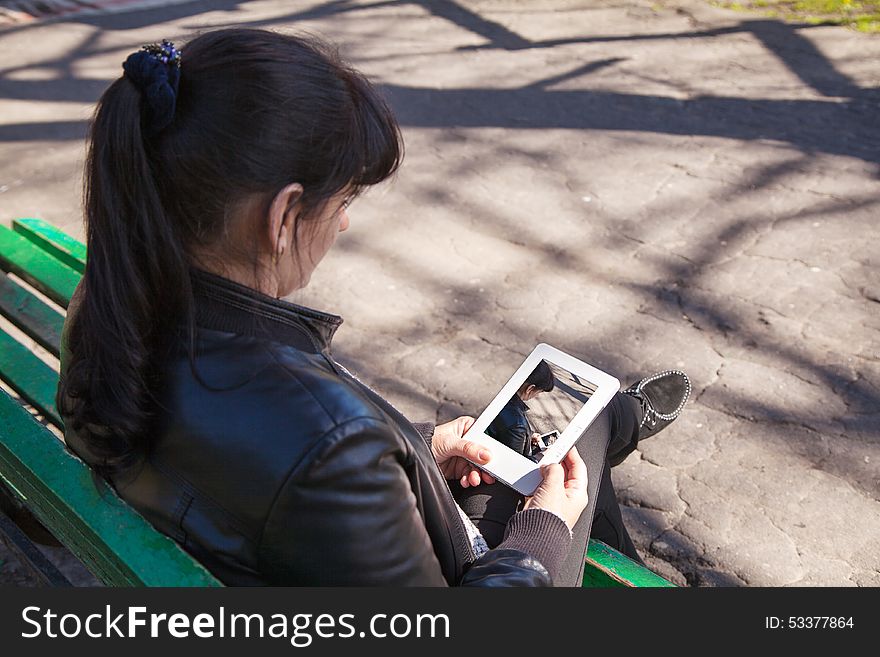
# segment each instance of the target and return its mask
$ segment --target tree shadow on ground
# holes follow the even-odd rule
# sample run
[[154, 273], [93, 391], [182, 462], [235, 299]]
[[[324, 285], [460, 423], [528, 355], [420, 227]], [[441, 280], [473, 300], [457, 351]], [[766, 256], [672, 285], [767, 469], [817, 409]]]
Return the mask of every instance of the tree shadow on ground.
[[[514, 130], [569, 129], [719, 137], [737, 140], [775, 140], [793, 146], [806, 157], [821, 153], [852, 157], [874, 165], [880, 163], [880, 129], [876, 121], [877, 89], [863, 89], [839, 71], [804, 35], [815, 27], [766, 20], [744, 21], [729, 27], [664, 34], [600, 36], [533, 42], [455, 2], [426, 0], [360, 4], [339, 0], [265, 19], [234, 24], [245, 26], [279, 27], [296, 22], [411, 4], [485, 39], [485, 44], [457, 50], [496, 49], [511, 52], [579, 43], [707, 38], [734, 33], [751, 34], [804, 83], [829, 100], [775, 100], [704, 96], [688, 100], [658, 96], [587, 90], [553, 90], [550, 85], [616, 64], [615, 58], [576, 63], [570, 71], [513, 89], [416, 87], [388, 83], [384, 86], [404, 128], [505, 128]], [[596, 239], [601, 230], [573, 236], [563, 245], [545, 240], [539, 226], [522, 225], [495, 208], [449, 197], [442, 186], [423, 185], [416, 200], [429, 204], [444, 203], [456, 208], [461, 227], [518, 244], [529, 254], [529, 264], [563, 276], [574, 270], [643, 302], [632, 311], [650, 314], [658, 308], [674, 308], [675, 320], [663, 314], [654, 317], [660, 322], [681, 321], [681, 314], [719, 350], [747, 348], [769, 354], [846, 402], [847, 418], [798, 417], [776, 399], [727, 396], [731, 407], [745, 421], [788, 423], [831, 435], [841, 435], [841, 424], [876, 447], [880, 438], [877, 421], [880, 391], [865, 381], [859, 383], [787, 342], [785, 335], [754, 332], [736, 299], [710, 293], [710, 279], [717, 264], [733, 258], [755, 233], [810, 217], [880, 204], [880, 196], [848, 202], [826, 199], [821, 205], [780, 216], [758, 215], [724, 223], [703, 235], [684, 257], [651, 260], [656, 270], [653, 282], [621, 279], [591, 265], [581, 254], [597, 245], [611, 252], [621, 251], [621, 237], [651, 248], [651, 239], [609, 219], [603, 239]], [[502, 349], [520, 357], [541, 337], [521, 325], [511, 324], [504, 330], [514, 338], [507, 345], [494, 342], [499, 320], [507, 311], [468, 286], [432, 278], [418, 261], [385, 251], [382, 244], [347, 238], [337, 247], [347, 254], [367, 254], [390, 263], [389, 267], [433, 300], [432, 316], [445, 317], [449, 343], [465, 333], [482, 333], [487, 349]], [[56, 78], [41, 81], [4, 77], [0, 82], [0, 99], [89, 102], [95, 101], [107, 82], [77, 78], [70, 63], [106, 52], [89, 38], [59, 57], [39, 64]], [[405, 381], [390, 375], [387, 354], [376, 352], [342, 355], [356, 371], [378, 374], [367, 381], [392, 397], [435, 409], [435, 420], [444, 421], [461, 412], [475, 413], [474, 400], [450, 393], [437, 380]], [[73, 19], [101, 30], [126, 31], [218, 11], [235, 12], [243, 2], [189, 2], [158, 12], [148, 10]], [[0, 125], [0, 142], [83, 139], [87, 121], [48, 121]], [[602, 328], [602, 336], [576, 337], [568, 342], [571, 350], [613, 371], [636, 374], [634, 363], [621, 354], [600, 354], [595, 344], [629, 332], [628, 317]], [[767, 187], [797, 168], [797, 160], [765, 167], [728, 194], [748, 194]], [[437, 337], [435, 326], [389, 324], [384, 340], [412, 346]], [[877, 496], [870, 476], [855, 472], [840, 461], [807, 461]], [[489, 290], [511, 287], [503, 272], [483, 277], [482, 286]], [[514, 156], [565, 167], [552, 153], [520, 153]], [[666, 217], [688, 212], [687, 202], [655, 208]], [[679, 562], [701, 559], [696, 546], [681, 544]], [[487, 145], [481, 162], [486, 165], [509, 155]], [[131, 38], [132, 51], [142, 45]], [[846, 126], [846, 130], [829, 130], [829, 126]], [[480, 216], [479, 225], [466, 217]], [[10, 31], [0, 32], [0, 44]]]
[[[565, 91], [545, 89], [557, 76], [516, 89], [441, 89], [385, 85], [402, 125], [413, 127], [504, 127], [518, 129], [562, 128], [652, 132], [660, 134], [713, 136], [744, 140], [771, 139], [786, 142], [803, 151], [845, 155], [880, 164], [880, 138], [875, 127], [875, 105], [880, 95], [876, 89], [862, 89], [840, 72], [800, 32], [816, 26], [787, 24], [779, 21], [744, 21], [723, 33], [752, 33], [800, 79], [825, 96], [846, 97], [850, 102], [703, 97], [685, 101], [659, 96], [589, 91]], [[562, 42], [532, 42], [450, 0], [420, 0], [359, 4], [346, 0], [338, 0], [269, 19], [231, 23], [240, 26], [276, 26], [379, 8], [413, 4], [487, 40], [485, 48], [512, 50], [554, 47]], [[69, 64], [79, 58], [100, 53], [87, 42], [63, 56], [40, 66], [57, 74], [56, 80], [0, 80], [0, 98], [43, 100], [96, 100], [102, 84], [93, 80], [78, 80], [71, 75]], [[158, 20], [162, 22], [219, 11], [234, 12], [243, 3], [229, 0], [217, 3], [196, 2], [170, 6], [161, 12], [142, 10], [114, 14], [74, 17], [69, 20], [105, 30], [126, 30], [144, 27]], [[666, 34], [575, 38], [564, 43], [589, 43], [599, 40], [685, 39], [718, 35], [718, 30]], [[85, 130], [63, 125], [54, 132], [53, 139], [79, 139]], [[609, 63], [605, 61], [579, 64], [571, 75], [578, 75]], [[19, 124], [7, 124], [4, 137], [8, 140]], [[0, 32], [0, 41], [4, 34], [32, 28], [28, 25]], [[846, 131], [829, 130], [829, 126], [848, 126]], [[23, 134], [30, 134], [31, 127], [21, 123]]]

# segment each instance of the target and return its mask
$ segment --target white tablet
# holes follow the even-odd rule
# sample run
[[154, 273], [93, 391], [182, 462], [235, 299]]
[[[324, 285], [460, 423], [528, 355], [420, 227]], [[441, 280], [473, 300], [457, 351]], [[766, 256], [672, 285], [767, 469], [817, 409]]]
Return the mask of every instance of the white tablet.
[[487, 445], [493, 454], [491, 460], [481, 467], [496, 478], [524, 495], [531, 495], [542, 481], [540, 464], [559, 462], [584, 433], [620, 388], [618, 380], [606, 373], [544, 343], [538, 345], [511, 377], [465, 435], [467, 439]]

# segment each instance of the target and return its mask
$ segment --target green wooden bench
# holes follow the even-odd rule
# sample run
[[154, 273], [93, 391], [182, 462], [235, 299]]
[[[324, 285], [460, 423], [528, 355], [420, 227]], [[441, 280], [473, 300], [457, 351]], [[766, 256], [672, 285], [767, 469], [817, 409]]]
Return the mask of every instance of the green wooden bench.
[[[99, 491], [88, 466], [68, 452], [56, 435], [17, 400], [0, 389], [0, 482], [17, 504], [21, 504], [104, 584], [128, 586], [221, 586], [215, 578], [169, 538], [159, 533], [107, 487]], [[19, 219], [12, 222], [12, 230], [0, 224], [0, 314], [26, 336], [58, 358], [64, 314], [28, 289], [29, 285], [65, 310], [85, 267], [86, 246], [40, 219]], [[0, 379], [49, 424], [60, 430], [63, 426], [54, 402], [59, 373], [11, 335], [0, 328]], [[673, 586], [669, 582], [598, 541], [590, 541], [583, 586]], [[51, 585], [64, 585], [66, 580], [8, 517], [0, 512], [0, 536]]]

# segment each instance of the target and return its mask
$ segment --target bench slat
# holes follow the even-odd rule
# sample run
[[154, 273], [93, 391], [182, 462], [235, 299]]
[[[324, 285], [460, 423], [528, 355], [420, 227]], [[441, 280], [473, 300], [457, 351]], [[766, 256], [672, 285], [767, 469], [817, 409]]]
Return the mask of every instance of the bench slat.
[[59, 358], [60, 350], [60, 342], [65, 317], [24, 288], [17, 284], [4, 273], [0, 271], [0, 313], [18, 328], [55, 356]]
[[86, 246], [46, 221], [36, 218], [22, 218], [13, 220], [13, 230], [32, 242], [43, 250], [52, 255], [69, 267], [82, 274], [84, 271], [86, 259]]
[[583, 582], [583, 587], [675, 587], [675, 585], [604, 543], [597, 540], [591, 539], [589, 543]]
[[4, 226], [0, 226], [0, 268], [14, 273], [56, 302], [66, 308], [80, 279], [80, 274], [44, 251], [27, 239]]
[[156, 531], [135, 511], [109, 490], [100, 493], [92, 480], [91, 469], [68, 452], [60, 441], [34, 419], [29, 412], [4, 392], [0, 392], [0, 470], [15, 490], [22, 494], [29, 509], [97, 576], [107, 584], [126, 586], [220, 586], [219, 582], [170, 539]]
[[62, 427], [62, 420], [55, 406], [55, 395], [58, 384], [58, 373], [23, 345], [3, 331], [0, 331], [0, 378], [5, 382], [56, 426]]

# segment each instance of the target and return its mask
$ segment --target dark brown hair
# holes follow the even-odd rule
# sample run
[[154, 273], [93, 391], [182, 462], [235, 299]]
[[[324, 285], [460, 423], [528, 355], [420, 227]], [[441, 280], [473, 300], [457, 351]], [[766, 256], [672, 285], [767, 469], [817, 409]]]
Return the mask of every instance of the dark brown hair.
[[245, 202], [266, 210], [278, 191], [293, 181], [303, 184], [299, 221], [317, 217], [332, 197], [347, 189], [352, 195], [391, 176], [402, 159], [402, 139], [392, 112], [366, 78], [343, 62], [334, 49], [316, 39], [250, 29], [225, 29], [202, 34], [184, 46], [174, 119], [159, 134], [149, 137], [142, 119], [143, 100], [137, 86], [125, 75], [113, 82], [100, 99], [91, 128], [84, 184], [87, 254], [80, 305], [67, 326], [67, 359], [56, 402], [66, 424], [73, 429], [96, 458], [95, 469], [104, 476], [115, 475], [138, 463], [149, 450], [151, 424], [156, 414], [156, 393], [162, 384], [161, 358], [178, 326], [185, 326], [190, 337], [190, 364], [194, 331], [190, 270], [195, 252], [210, 248], [222, 251]]
[[545, 360], [541, 360], [533, 371], [529, 375], [523, 385], [524, 388], [533, 385], [539, 390], [545, 392], [549, 392], [553, 390], [555, 386], [555, 380], [551, 368]]

